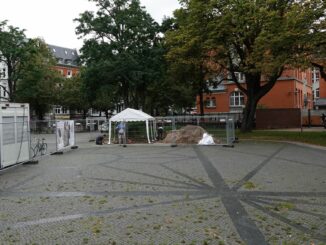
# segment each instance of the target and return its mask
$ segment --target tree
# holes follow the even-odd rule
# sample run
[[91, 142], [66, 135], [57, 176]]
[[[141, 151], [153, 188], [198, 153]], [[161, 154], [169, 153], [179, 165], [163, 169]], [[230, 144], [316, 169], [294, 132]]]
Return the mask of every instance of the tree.
[[20, 65], [26, 51], [26, 37], [24, 31], [10, 25], [8, 26], [6, 21], [2, 21], [0, 24], [0, 61], [4, 62], [7, 67], [8, 79], [8, 91], [5, 87], [1, 87], [6, 90], [9, 97], [9, 101], [14, 101], [17, 84], [17, 82], [21, 77], [21, 67]]
[[156, 51], [161, 48], [159, 43], [160, 39], [158, 35], [158, 25], [144, 9], [140, 5], [139, 0], [92, 0], [98, 6], [98, 11], [95, 13], [87, 11], [82, 14], [76, 20], [79, 24], [76, 30], [77, 35], [89, 37], [82, 48], [82, 61], [87, 65], [84, 73], [88, 97], [93, 105], [98, 104], [98, 96], [101, 96], [106, 90], [104, 98], [107, 99], [106, 94], [115, 96], [107, 104], [123, 101], [126, 106], [132, 106], [136, 108], [146, 107], [146, 99], [148, 96], [148, 85], [154, 81], [160, 79], [160, 74], [154, 69], [156, 57], [161, 53]]
[[[242, 126], [242, 131], [248, 131], [252, 129], [257, 105], [260, 99], [271, 90], [282, 73], [287, 67], [309, 67], [316, 56], [317, 47], [325, 46], [325, 2], [321, 0], [288, 0], [284, 1], [276, 0], [225, 0], [221, 1], [215, 0], [184, 0], [184, 11], [192, 21], [187, 23], [183, 28], [190, 28], [194, 25], [199, 26], [203, 18], [207, 20], [206, 30], [208, 34], [205, 43], [205, 50], [210, 53], [210, 59], [219, 67], [227, 73], [226, 79], [234, 81], [238, 87], [247, 97]], [[245, 84], [240, 83], [237, 79], [236, 72], [244, 73], [245, 79]], [[192, 39], [201, 38], [195, 32]], [[197, 6], [205, 6], [198, 9]], [[325, 57], [325, 52], [321, 55]]]
[[71, 78], [65, 78], [61, 85], [58, 89], [58, 100], [60, 105], [66, 108], [69, 108], [70, 113], [71, 112], [75, 110], [81, 110], [84, 112], [84, 116], [86, 116], [87, 110], [89, 109], [89, 105], [84, 88], [84, 83], [81, 76], [78, 73], [78, 75]]
[[167, 19], [163, 24], [163, 26], [170, 26], [170, 31], [167, 27], [168, 30], [165, 37], [168, 51], [166, 57], [169, 63], [169, 73], [172, 78], [180, 83], [184, 83], [188, 86], [192, 87], [193, 91], [193, 100], [196, 95], [198, 95], [200, 99], [200, 114], [204, 114], [203, 92], [207, 91], [207, 81], [210, 77], [210, 68], [207, 64], [208, 58], [208, 51], [205, 45], [209, 33], [207, 30], [209, 19], [205, 14], [206, 5], [210, 1], [182, 1], [184, 8], [179, 9], [174, 12], [175, 20]]
[[30, 39], [25, 43], [25, 51], [22, 57], [19, 58], [19, 70], [20, 78], [15, 82], [17, 89], [14, 95], [14, 98], [16, 102], [30, 103], [31, 109], [34, 110], [39, 119], [42, 120], [45, 114], [58, 99], [56, 95], [58, 89], [57, 85], [62, 82], [60, 74], [52, 68], [56, 63], [56, 62], [44, 41], [37, 39]]

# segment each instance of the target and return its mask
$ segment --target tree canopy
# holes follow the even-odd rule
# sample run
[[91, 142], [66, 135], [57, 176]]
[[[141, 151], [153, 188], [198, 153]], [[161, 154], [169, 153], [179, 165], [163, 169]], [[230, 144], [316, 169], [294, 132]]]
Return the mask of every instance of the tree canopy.
[[[192, 33], [186, 38], [188, 47], [200, 39], [200, 49], [194, 50], [202, 53], [192, 52], [186, 60], [191, 62], [193, 57], [196, 61], [200, 54], [203, 58], [208, 54], [208, 62], [212, 62], [220, 70], [224, 70], [226, 79], [234, 81], [241, 91], [246, 94], [247, 99], [242, 126], [242, 131], [248, 131], [252, 129], [256, 108], [259, 100], [271, 90], [284, 70], [289, 67], [307, 67], [317, 57], [325, 57], [325, 51], [320, 47], [325, 47], [325, 2], [321, 0], [288, 0], [284, 1], [276, 0], [222, 0], [183, 0], [181, 9], [176, 12], [176, 17], [182, 20], [178, 22], [179, 29]], [[236, 72], [244, 73], [246, 83], [241, 83], [237, 79]], [[203, 41], [203, 33], [195, 30], [203, 27], [206, 33]], [[179, 50], [179, 46], [172, 46], [173, 50]], [[178, 11], [183, 13], [182, 18], [178, 17]], [[172, 38], [176, 38], [179, 33], [175, 31], [176, 35]], [[191, 21], [181, 21], [186, 19]]]
[[0, 24], [0, 59], [7, 67], [8, 81], [8, 89], [4, 87], [2, 88], [7, 90], [6, 92], [8, 95], [10, 101], [14, 101], [14, 97], [16, 90], [17, 81], [21, 78], [21, 68], [20, 64], [25, 55], [27, 47], [27, 39], [24, 33], [24, 30], [20, 30], [19, 28], [11, 26], [12, 25], [7, 25], [7, 21], [2, 21]]
[[88, 37], [81, 50], [83, 55], [81, 57], [86, 67], [83, 76], [89, 100], [92, 102], [92, 106], [100, 104], [98, 99], [102, 96], [113, 95], [110, 97], [111, 101], [104, 101], [109, 105], [123, 101], [126, 107], [130, 106], [145, 109], [150, 106], [147, 100], [149, 96], [149, 85], [162, 80], [160, 57], [162, 54], [162, 47], [159, 35], [159, 26], [143, 8], [138, 0], [91, 0], [97, 4], [98, 9], [96, 13], [87, 11], [83, 13], [76, 20], [79, 24], [76, 30], [77, 35]]
[[58, 84], [62, 83], [62, 78], [60, 74], [52, 68], [56, 63], [56, 62], [44, 41], [39, 39], [29, 39], [26, 43], [26, 48], [23, 57], [20, 61], [20, 77], [16, 82], [16, 86], [17, 88], [14, 95], [15, 102], [30, 103], [31, 109], [34, 110], [39, 119], [43, 119], [44, 115], [48, 112], [51, 107], [58, 99], [57, 95], [58, 89]]

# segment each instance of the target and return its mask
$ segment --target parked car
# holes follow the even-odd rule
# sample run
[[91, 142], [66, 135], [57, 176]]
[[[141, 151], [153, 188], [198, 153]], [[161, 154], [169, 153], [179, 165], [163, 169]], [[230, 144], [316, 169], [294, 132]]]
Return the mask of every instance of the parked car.
[[99, 130], [101, 133], [106, 132], [110, 131], [109, 130], [109, 122], [105, 122], [103, 123], [99, 126]]
[[96, 122], [90, 122], [86, 123], [86, 125], [87, 129], [93, 131], [93, 130], [97, 130], [97, 126], [98, 126]]

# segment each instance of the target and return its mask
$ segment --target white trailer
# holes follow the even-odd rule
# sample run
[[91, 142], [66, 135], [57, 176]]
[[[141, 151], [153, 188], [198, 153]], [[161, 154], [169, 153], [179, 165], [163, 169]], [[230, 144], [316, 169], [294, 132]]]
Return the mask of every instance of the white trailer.
[[0, 167], [0, 169], [4, 168], [23, 162], [30, 161], [30, 136], [29, 123], [30, 119], [29, 108], [29, 104], [10, 103], [2, 102], [0, 104]]

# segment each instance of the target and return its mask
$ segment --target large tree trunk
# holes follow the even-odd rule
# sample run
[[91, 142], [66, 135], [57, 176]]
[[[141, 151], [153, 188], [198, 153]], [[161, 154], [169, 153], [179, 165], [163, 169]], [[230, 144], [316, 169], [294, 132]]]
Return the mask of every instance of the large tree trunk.
[[255, 120], [256, 109], [259, 101], [264, 96], [272, 89], [281, 73], [282, 73], [283, 69], [279, 69], [281, 70], [277, 72], [274, 75], [269, 78], [267, 82], [263, 85], [261, 85], [261, 77], [260, 73], [254, 74], [245, 74], [247, 87], [246, 90], [247, 99], [246, 106], [244, 110], [243, 119], [241, 129], [242, 132], [249, 132], [254, 128]]
[[243, 114], [243, 118], [241, 127], [241, 131], [244, 132], [249, 132], [254, 128], [255, 116], [258, 100], [253, 99], [255, 98], [249, 98], [249, 96]]
[[200, 111], [200, 115], [203, 116], [204, 114], [204, 104], [203, 97], [203, 93], [204, 92], [200, 91], [199, 96]]
[[203, 94], [206, 84], [204, 71], [203, 73], [203, 68], [201, 65], [200, 71], [200, 75], [199, 80], [200, 78], [199, 89], [199, 95], [200, 111], [200, 115], [203, 116], [204, 114], [204, 103]]
[[261, 82], [261, 77], [260, 73], [256, 73], [258, 74], [245, 74], [246, 80], [246, 87], [247, 93], [246, 91], [247, 99], [246, 106], [244, 110], [242, 123], [241, 127], [241, 131], [244, 132], [251, 132], [254, 127], [255, 117], [257, 105], [261, 97], [267, 93], [268, 91], [267, 92], [263, 94], [262, 88], [260, 84]]
[[8, 94], [9, 100], [9, 102], [14, 102], [14, 88], [13, 84], [14, 82], [12, 80], [12, 76], [13, 70], [9, 62], [7, 63], [9, 63], [7, 67], [8, 67], [8, 81], [7, 79], [8, 84], [9, 96]]

